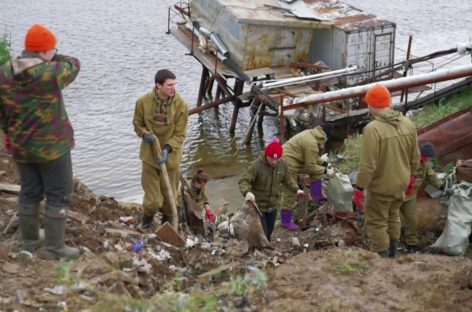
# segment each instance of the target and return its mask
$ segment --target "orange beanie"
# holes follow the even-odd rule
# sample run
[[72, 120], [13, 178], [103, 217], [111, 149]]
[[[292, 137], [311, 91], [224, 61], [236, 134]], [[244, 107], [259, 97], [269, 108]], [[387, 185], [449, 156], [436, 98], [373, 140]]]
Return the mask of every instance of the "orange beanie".
[[30, 52], [44, 52], [55, 48], [56, 46], [57, 40], [55, 36], [49, 29], [44, 26], [40, 24], [34, 24], [28, 31], [25, 38], [25, 49]]
[[374, 108], [386, 108], [390, 106], [391, 102], [391, 95], [388, 89], [384, 86], [380, 84], [376, 84], [370, 88], [366, 94], [365, 98], [368, 105]]

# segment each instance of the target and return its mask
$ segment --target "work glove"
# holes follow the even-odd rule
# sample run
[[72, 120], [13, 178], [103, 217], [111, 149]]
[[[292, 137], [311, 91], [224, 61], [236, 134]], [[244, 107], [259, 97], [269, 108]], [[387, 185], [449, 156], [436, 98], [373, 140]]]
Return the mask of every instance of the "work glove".
[[158, 165], [161, 165], [167, 162], [168, 158], [168, 154], [169, 154], [170, 147], [169, 145], [165, 145], [163, 149], [161, 154], [161, 158], [157, 161]]
[[355, 189], [354, 192], [354, 202], [356, 206], [359, 210], [363, 210], [364, 208], [364, 191], [359, 189]]
[[326, 170], [326, 175], [331, 178], [335, 176], [335, 173], [334, 168], [331, 167], [327, 167]]
[[208, 208], [205, 213], [205, 218], [210, 221], [210, 222], [214, 224], [215, 222], [216, 224], [216, 216], [212, 211], [212, 210]]
[[143, 138], [145, 142], [149, 144], [153, 144], [154, 140], [154, 136], [151, 134], [145, 134]]
[[409, 195], [413, 194], [414, 190], [415, 182], [415, 178], [416, 177], [412, 176], [410, 178], [409, 184], [405, 192], [405, 195]]
[[255, 202], [255, 195], [253, 193], [249, 192], [248, 191], [245, 197], [245, 199], [246, 201], [250, 201]]
[[12, 154], [12, 148], [11, 141], [7, 133], [4, 133], [4, 139], [3, 137], [4, 142], [2, 143], [4, 143], [4, 147], [7, 154]]
[[323, 154], [320, 158], [320, 159], [323, 163], [322, 162], [322, 166], [326, 167], [329, 166], [329, 160], [328, 153]]
[[303, 198], [306, 197], [306, 193], [302, 190], [298, 190], [297, 193], [297, 197]]

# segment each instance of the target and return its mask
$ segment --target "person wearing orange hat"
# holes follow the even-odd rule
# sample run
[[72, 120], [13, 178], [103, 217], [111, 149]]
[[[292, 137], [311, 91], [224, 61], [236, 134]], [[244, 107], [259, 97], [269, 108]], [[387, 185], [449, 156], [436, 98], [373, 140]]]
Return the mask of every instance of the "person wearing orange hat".
[[[304, 196], [304, 192], [298, 188], [297, 184], [291, 175], [289, 174], [287, 161], [283, 158], [283, 148], [278, 138], [272, 139], [272, 141], [259, 156], [257, 160], [252, 163], [243, 174], [239, 182], [239, 188], [246, 201], [257, 202], [258, 207], [261, 212], [260, 218], [266, 237], [270, 241], [277, 215], [277, 211], [280, 207], [281, 201], [281, 186], [283, 185], [291, 191], [299, 196]], [[281, 223], [289, 226], [292, 220], [281, 214]], [[294, 223], [293, 226], [298, 228]]]
[[19, 198], [19, 215], [22, 238], [22, 255], [31, 255], [41, 244], [39, 233], [39, 206], [42, 199], [46, 196], [46, 210], [44, 222], [45, 234], [43, 247], [39, 249], [38, 256], [47, 259], [55, 259], [59, 258], [72, 259], [79, 257], [79, 249], [65, 245], [65, 235], [66, 223], [69, 206], [69, 198], [73, 191], [71, 150], [74, 146], [74, 136], [72, 127], [63, 102], [62, 90], [75, 80], [80, 70], [80, 63], [77, 58], [57, 54], [57, 39], [53, 32], [41, 24], [35, 24], [25, 33], [24, 50], [18, 58], [10, 60], [0, 67], [0, 126], [11, 143], [10, 151], [17, 165], [21, 183]]
[[[399, 212], [405, 198], [405, 190], [414, 183], [414, 175], [418, 167], [420, 158], [416, 128], [414, 124], [400, 113], [391, 109], [391, 95], [388, 89], [380, 84], [375, 84], [367, 92], [365, 98], [371, 113], [374, 119], [364, 127], [360, 157], [360, 166], [357, 178], [354, 195], [354, 201], [358, 209], [365, 210], [365, 229], [370, 242], [370, 250], [378, 253], [383, 257], [395, 257], [398, 246], [401, 226]], [[364, 209], [364, 189], [366, 192], [365, 205]]]

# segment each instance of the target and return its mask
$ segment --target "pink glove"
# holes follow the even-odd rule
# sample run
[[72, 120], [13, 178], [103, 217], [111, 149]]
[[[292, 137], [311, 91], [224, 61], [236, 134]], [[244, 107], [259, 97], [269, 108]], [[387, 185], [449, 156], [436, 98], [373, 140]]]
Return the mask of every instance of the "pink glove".
[[13, 150], [12, 152], [12, 147], [10, 139], [7, 133], [4, 133], [4, 143], [3, 141], [5, 150], [8, 154], [12, 154]]
[[354, 194], [354, 202], [357, 207], [359, 210], [363, 210], [364, 208], [364, 192], [358, 189], [355, 189]]
[[205, 215], [206, 219], [210, 221], [210, 222], [214, 224], [215, 222], [216, 224], [216, 217], [214, 213], [213, 213], [211, 209], [206, 209]]
[[304, 191], [300, 190], [298, 190], [297, 193], [297, 197], [302, 198], [307, 197]]
[[416, 177], [412, 176], [410, 178], [409, 184], [405, 192], [405, 195], [409, 195], [413, 194], [414, 190], [415, 182], [415, 178]]

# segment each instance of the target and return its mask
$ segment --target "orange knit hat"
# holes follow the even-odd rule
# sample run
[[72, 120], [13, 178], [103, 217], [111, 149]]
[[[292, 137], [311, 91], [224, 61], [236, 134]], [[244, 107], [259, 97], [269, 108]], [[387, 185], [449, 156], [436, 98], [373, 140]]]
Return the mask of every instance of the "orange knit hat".
[[30, 52], [44, 52], [55, 48], [56, 46], [57, 40], [54, 34], [49, 29], [44, 26], [40, 24], [34, 24], [28, 31], [25, 38], [25, 49]]
[[370, 88], [366, 94], [365, 98], [368, 105], [374, 108], [386, 108], [390, 106], [391, 102], [391, 95], [388, 89], [384, 86], [380, 84], [376, 84]]

